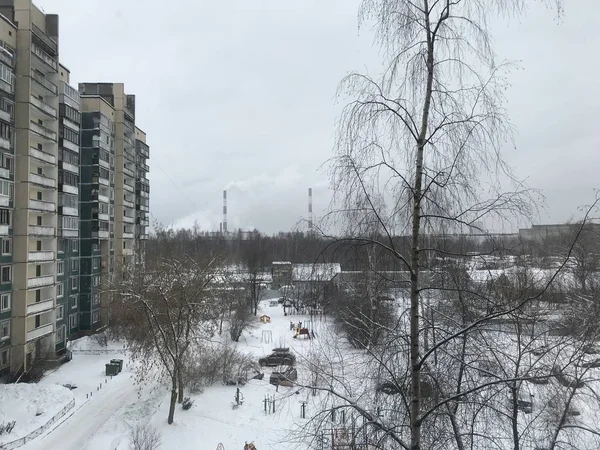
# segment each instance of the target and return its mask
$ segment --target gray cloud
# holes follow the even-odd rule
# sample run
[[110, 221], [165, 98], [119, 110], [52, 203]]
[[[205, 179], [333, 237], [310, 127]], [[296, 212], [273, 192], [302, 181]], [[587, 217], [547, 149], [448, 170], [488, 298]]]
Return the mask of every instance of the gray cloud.
[[[40, 0], [36, 3], [48, 13], [60, 13], [62, 62], [71, 69], [73, 82], [100, 80], [125, 82], [129, 92], [137, 95], [137, 124], [147, 132], [151, 151], [151, 210], [155, 219], [163, 223], [190, 224], [197, 219], [201, 226], [219, 229], [222, 189], [229, 187], [230, 226], [255, 227], [268, 232], [291, 228], [306, 212], [306, 188], [315, 187], [315, 210], [318, 215], [328, 206], [327, 172], [318, 168], [332, 155], [334, 121], [341, 107], [333, 102], [337, 83], [348, 71], [377, 67], [378, 55], [367, 35], [358, 37], [356, 20], [358, 0], [303, 1], [257, 0], [198, 1], [174, 0], [167, 3], [153, 0]], [[526, 17], [508, 24], [501, 22], [494, 27], [496, 45], [500, 59], [520, 60], [523, 69], [510, 74], [509, 111], [517, 128], [516, 149], [507, 146], [507, 157], [519, 176], [544, 191], [548, 199], [547, 220], [562, 221], [576, 214], [576, 206], [590, 201], [600, 161], [598, 134], [594, 132], [600, 87], [596, 80], [598, 64], [592, 51], [600, 46], [600, 11], [596, 0], [569, 1], [563, 23], [555, 24], [553, 13], [535, 5]]]

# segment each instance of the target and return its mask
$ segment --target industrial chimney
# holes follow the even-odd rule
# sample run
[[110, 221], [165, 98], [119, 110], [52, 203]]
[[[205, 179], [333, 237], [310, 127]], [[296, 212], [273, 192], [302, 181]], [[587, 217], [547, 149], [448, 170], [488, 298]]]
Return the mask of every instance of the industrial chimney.
[[223, 234], [227, 234], [227, 192], [225, 189], [223, 192], [223, 213], [222, 232]]
[[309, 216], [308, 221], [308, 225], [309, 231], [313, 231], [313, 211], [312, 206], [313, 208], [312, 197], [312, 188], [308, 188], [308, 212]]

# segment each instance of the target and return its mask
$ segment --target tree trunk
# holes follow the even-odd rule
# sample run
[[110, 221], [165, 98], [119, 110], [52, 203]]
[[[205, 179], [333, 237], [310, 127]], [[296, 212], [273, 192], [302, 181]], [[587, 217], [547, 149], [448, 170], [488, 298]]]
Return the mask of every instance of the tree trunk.
[[177, 402], [181, 404], [183, 402], [184, 394], [184, 385], [181, 370], [179, 370], [178, 373], [178, 398]]
[[421, 401], [420, 394], [420, 374], [421, 370], [419, 332], [420, 323], [419, 310], [420, 239], [421, 205], [423, 173], [424, 150], [426, 143], [429, 115], [433, 88], [434, 64], [434, 46], [429, 17], [429, 10], [428, 1], [424, 0], [425, 22], [427, 33], [427, 85], [425, 93], [420, 132], [417, 143], [417, 151], [415, 165], [415, 177], [413, 195], [413, 214], [411, 244], [411, 280], [410, 297], [411, 301], [410, 312], [410, 351], [411, 373], [411, 395], [410, 414], [411, 450], [420, 450], [421, 427], [420, 416]]
[[177, 376], [175, 373], [171, 378], [172, 383], [171, 392], [170, 405], [168, 419], [168, 424], [172, 424], [174, 420], [175, 406], [176, 406], [177, 398]]

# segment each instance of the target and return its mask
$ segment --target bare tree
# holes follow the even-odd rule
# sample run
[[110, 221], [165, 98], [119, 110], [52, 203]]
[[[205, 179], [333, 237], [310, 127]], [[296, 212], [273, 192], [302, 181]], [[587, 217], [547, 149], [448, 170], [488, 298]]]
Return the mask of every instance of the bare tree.
[[130, 436], [130, 450], [157, 450], [161, 447], [162, 439], [160, 433], [149, 425], [137, 424], [131, 427]]
[[128, 349], [133, 359], [140, 363], [138, 373], [140, 379], [154, 374], [167, 377], [171, 385], [171, 393], [168, 423], [173, 423], [176, 401], [183, 402], [183, 373], [190, 346], [213, 333], [214, 323], [212, 297], [209, 293], [208, 288], [214, 276], [214, 261], [196, 261], [184, 253], [179, 253], [175, 247], [161, 255], [147, 260], [143, 271], [138, 267], [122, 267], [117, 281], [113, 287], [112, 318], [111, 326], [114, 333], [126, 339]]
[[[511, 135], [512, 129], [507, 120], [502, 97], [508, 65], [495, 62], [487, 24], [489, 15], [496, 11], [509, 15], [518, 13], [525, 5], [524, 0], [496, 0], [493, 4], [480, 0], [436, 1], [364, 0], [360, 12], [363, 23], [374, 24], [376, 39], [387, 59], [383, 77], [378, 81], [366, 75], [354, 74], [344, 80], [342, 87], [358, 93], [358, 98], [347, 106], [342, 117], [332, 183], [342, 199], [342, 209], [351, 222], [352, 236], [360, 238], [356, 231], [364, 222], [377, 223], [385, 238], [376, 242], [395, 256], [410, 273], [410, 394], [409, 398], [410, 442], [400, 445], [415, 450], [421, 449], [421, 428], [428, 415], [422, 411], [421, 375], [432, 350], [422, 353], [421, 276], [425, 255], [433, 249], [423, 248], [424, 234], [439, 232], [463, 232], [470, 228], [482, 229], [483, 221], [504, 223], [515, 214], [531, 214], [530, 192], [514, 179], [500, 155], [501, 147]], [[407, 253], [396, 250], [392, 236], [407, 230], [411, 238], [411, 248]], [[508, 192], [500, 188], [512, 180], [514, 189]]]

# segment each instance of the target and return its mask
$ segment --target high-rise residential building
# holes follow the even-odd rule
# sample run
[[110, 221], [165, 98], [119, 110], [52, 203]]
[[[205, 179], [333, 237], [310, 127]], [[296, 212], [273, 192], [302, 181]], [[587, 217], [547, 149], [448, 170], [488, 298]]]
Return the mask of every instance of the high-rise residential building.
[[115, 187], [114, 183], [115, 139], [115, 109], [106, 99], [99, 95], [81, 95], [82, 127], [82, 135], [80, 169], [80, 233], [81, 268], [80, 273], [80, 297], [81, 329], [93, 331], [101, 327], [101, 297], [102, 289], [101, 280], [106, 287], [114, 269], [115, 237]]
[[0, 0], [0, 375], [28, 372], [37, 360], [52, 359], [65, 352], [69, 339], [93, 332], [108, 324], [110, 312], [105, 308], [110, 280], [118, 264], [143, 264], [144, 240], [148, 238], [149, 184], [147, 177], [149, 152], [145, 133], [135, 125], [135, 96], [126, 94], [123, 83], [82, 83], [76, 89], [71, 85], [69, 69], [59, 63], [58, 15], [45, 14], [29, 0]]
[[14, 118], [15, 160], [13, 232], [12, 298], [10, 366], [13, 372], [27, 371], [33, 360], [53, 356], [55, 349], [55, 310], [57, 289], [56, 280], [58, 173], [58, 89], [59, 77], [58, 16], [44, 14], [28, 0], [1, 0], [0, 13], [16, 25], [16, 65]]
[[0, 263], [0, 373], [9, 371], [11, 358], [11, 331], [13, 299], [12, 295], [13, 259], [12, 223], [14, 203], [14, 123], [15, 101], [14, 97], [17, 32], [15, 25], [5, 17], [0, 15], [0, 150], [1, 156], [0, 179], [0, 236], [1, 240]]
[[81, 124], [80, 99], [78, 90], [69, 84], [70, 73], [68, 69], [61, 65], [59, 69], [59, 138], [58, 171], [58, 211], [56, 279], [57, 285], [55, 319], [55, 334], [56, 350], [60, 352], [65, 349], [68, 338], [76, 334], [79, 330], [79, 323], [87, 321], [79, 308], [80, 272], [79, 208], [79, 194], [80, 186], [79, 179]]
[[147, 177], [149, 170], [148, 162], [149, 156], [149, 147], [146, 143], [146, 134], [140, 129], [136, 127], [136, 193], [135, 197], [136, 217], [135, 242], [135, 254], [136, 264], [142, 264], [144, 259], [145, 251], [145, 242], [148, 238], [149, 216], [149, 200], [150, 186]]

